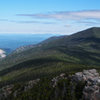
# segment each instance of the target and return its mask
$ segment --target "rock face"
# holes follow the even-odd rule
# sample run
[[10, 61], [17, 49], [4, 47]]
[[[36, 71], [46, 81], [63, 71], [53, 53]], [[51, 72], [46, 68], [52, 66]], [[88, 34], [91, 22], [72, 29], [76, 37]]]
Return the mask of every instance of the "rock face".
[[51, 81], [53, 87], [56, 87], [57, 86], [57, 82], [62, 79], [67, 79], [66, 75], [67, 74], [63, 73], [61, 74], [59, 75], [61, 76], [54, 77]]
[[72, 78], [73, 80], [74, 81], [78, 83], [80, 81], [82, 81], [86, 83], [86, 84], [83, 90], [83, 96], [82, 100], [100, 100], [100, 77], [98, 72], [94, 69], [90, 70], [84, 70], [83, 72], [79, 72], [72, 76], [74, 77]]
[[0, 49], [0, 58], [2, 58], [6, 57], [6, 52], [4, 50]]
[[[83, 70], [83, 72], [78, 72], [73, 75], [68, 75], [67, 73], [63, 73], [56, 77], [55, 77], [51, 80], [50, 81], [50, 87], [53, 88], [54, 92], [53, 93], [54, 98], [55, 96], [55, 100], [58, 100], [56, 99], [60, 94], [62, 97], [67, 96], [67, 98], [65, 99], [60, 99], [63, 100], [100, 100], [100, 78], [99, 74], [96, 69], [92, 69], [90, 70]], [[5, 86], [0, 89], [0, 100], [5, 100], [5, 99], [4, 99], [2, 98], [6, 98], [6, 99], [7, 100], [10, 100], [8, 99], [7, 98], [11, 95], [11, 96], [16, 97], [20, 95], [22, 94], [20, 93], [26, 92], [31, 89], [36, 85], [39, 83], [40, 79], [35, 79], [37, 80], [32, 80], [28, 82], [23, 85], [14, 86], [14, 84]], [[68, 94], [69, 96], [70, 99], [68, 99]], [[58, 87], [59, 85], [60, 87], [60, 88]]]

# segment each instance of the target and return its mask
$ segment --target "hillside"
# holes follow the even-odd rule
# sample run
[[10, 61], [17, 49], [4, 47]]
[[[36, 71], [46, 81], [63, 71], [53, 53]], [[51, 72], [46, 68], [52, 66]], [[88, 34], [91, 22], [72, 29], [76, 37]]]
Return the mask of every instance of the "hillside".
[[[100, 28], [96, 28], [94, 27], [74, 34], [69, 36], [65, 36], [57, 37], [50, 39], [48, 39], [36, 45], [32, 46], [28, 46], [20, 50], [20, 47], [19, 49], [15, 51], [11, 54], [5, 59], [1, 62], [0, 63], [1, 70], [3, 65], [3, 68], [8, 67], [10, 67], [17, 64], [21, 63], [21, 62], [33, 59], [36, 59], [44, 57], [50, 57], [48, 56], [55, 58], [63, 60], [67, 62], [85, 63], [92, 64], [99, 64], [100, 56], [100, 45], [99, 47], [100, 39]], [[9, 64], [6, 64], [7, 63]]]
[[9, 55], [4, 59], [0, 61], [0, 72], [1, 84], [8, 83], [10, 83], [20, 81], [25, 81], [38, 78], [39, 77], [43, 77], [54, 76], [62, 72], [74, 73], [76, 72], [84, 69], [95, 68], [99, 70], [100, 60], [100, 45], [99, 47], [100, 41], [100, 28], [91, 28], [74, 34], [69, 36], [53, 37], [46, 40], [36, 45], [32, 45], [24, 47], [19, 48]]
[[[94, 78], [95, 75], [98, 76], [98, 80], [97, 80], [99, 83], [99, 79], [98, 73], [95, 74], [90, 71], [85, 71], [85, 75], [83, 69], [90, 69], [94, 68], [98, 70], [99, 73], [100, 71], [100, 45], [99, 47], [100, 41], [100, 28], [98, 28], [94, 27], [68, 36], [62, 36], [52, 37], [36, 45], [23, 46], [23, 47], [17, 49], [10, 54], [5, 58], [0, 60], [0, 97], [6, 96], [8, 98], [0, 100], [26, 100], [28, 99], [31, 100], [35, 99], [36, 100], [50, 100], [52, 99], [52, 95], [55, 97], [54, 100], [67, 100], [68, 97], [68, 100], [80, 100], [78, 99], [83, 97], [81, 96], [87, 94], [83, 94], [83, 86], [85, 90], [84, 84], [85, 86], [86, 84], [85, 82], [83, 85], [83, 81], [76, 84], [76, 82], [74, 85], [76, 89], [73, 92], [73, 96], [71, 96], [73, 83], [70, 79], [73, 74], [78, 75], [78, 79], [82, 79], [82, 76], [86, 75], [90, 75], [89, 79], [90, 78], [91, 78], [91, 72], [94, 76], [91, 80], [92, 81], [88, 80], [90, 82], [96, 82]], [[51, 87], [52, 83], [51, 81], [54, 81], [54, 86], [56, 81], [59, 79], [59, 73], [61, 78], [63, 76], [65, 72], [66, 76], [67, 77], [62, 78], [58, 81], [58, 84], [55, 88]], [[94, 92], [95, 94], [96, 88], [91, 87], [88, 87], [88, 89], [93, 88], [93, 90], [89, 95], [90, 95], [91, 99]], [[79, 71], [83, 71], [84, 75], [82, 75], [81, 75], [82, 73]], [[58, 95], [59, 93], [58, 99], [56, 95], [57, 94]], [[99, 88], [98, 84], [96, 84], [98, 87]], [[64, 90], [68, 90], [67, 92]], [[1, 94], [4, 93], [4, 95]], [[18, 95], [17, 97], [15, 96]]]

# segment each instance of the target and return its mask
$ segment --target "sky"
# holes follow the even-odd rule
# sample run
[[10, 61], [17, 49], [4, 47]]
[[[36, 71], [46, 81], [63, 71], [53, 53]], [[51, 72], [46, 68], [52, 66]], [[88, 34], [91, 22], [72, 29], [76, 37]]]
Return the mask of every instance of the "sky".
[[52, 33], [55, 34], [66, 34], [66, 35], [74, 33], [91, 27], [100, 27], [100, 0], [0, 0], [0, 33], [13, 33], [13, 34], [18, 33], [22, 33], [45, 34]]

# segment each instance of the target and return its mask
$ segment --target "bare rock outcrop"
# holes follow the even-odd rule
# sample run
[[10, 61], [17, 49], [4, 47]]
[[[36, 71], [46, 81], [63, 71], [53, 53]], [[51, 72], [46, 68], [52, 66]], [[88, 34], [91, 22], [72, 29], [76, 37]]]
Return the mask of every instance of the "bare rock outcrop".
[[[50, 84], [49, 84], [52, 89], [53, 87], [54, 93], [52, 94], [55, 98], [56, 99], [60, 94], [62, 97], [67, 96], [69, 95], [70, 99], [73, 100], [100, 100], [100, 78], [99, 74], [96, 69], [92, 69], [90, 70], [83, 70], [83, 72], [78, 72], [73, 75], [70, 75], [66, 73], [63, 73], [56, 77], [54, 77], [51, 81], [50, 79]], [[4, 87], [3, 86], [0, 90], [0, 100], [3, 100], [3, 98], [8, 98], [11, 94], [14, 97], [16, 97], [20, 95], [22, 94], [20, 93], [26, 92], [31, 89], [36, 85], [39, 83], [40, 79], [35, 79], [37, 80], [31, 80], [20, 86], [21, 85], [17, 85], [17, 86], [13, 84], [12, 85], [8, 85]]]
[[100, 78], [99, 73], [94, 69], [90, 69], [92, 70], [84, 70], [83, 72], [79, 72], [74, 75], [73, 76], [72, 80], [78, 83], [80, 81], [82, 81], [86, 83], [86, 84], [83, 90], [83, 96], [82, 100], [100, 100]]
[[60, 76], [54, 77], [51, 81], [53, 87], [56, 87], [57, 86], [57, 82], [62, 79], [67, 79], [66, 74], [65, 73], [61, 73]]

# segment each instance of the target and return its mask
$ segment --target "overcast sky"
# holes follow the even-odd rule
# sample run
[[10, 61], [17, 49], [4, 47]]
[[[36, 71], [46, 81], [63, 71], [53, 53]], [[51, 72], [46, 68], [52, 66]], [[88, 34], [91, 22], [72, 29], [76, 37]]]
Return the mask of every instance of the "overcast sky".
[[100, 0], [0, 0], [0, 33], [39, 33], [43, 34], [46, 33], [65, 34], [67, 35], [68, 34], [74, 33], [78, 31], [83, 30], [87, 28], [94, 27], [99, 27], [100, 25]]

